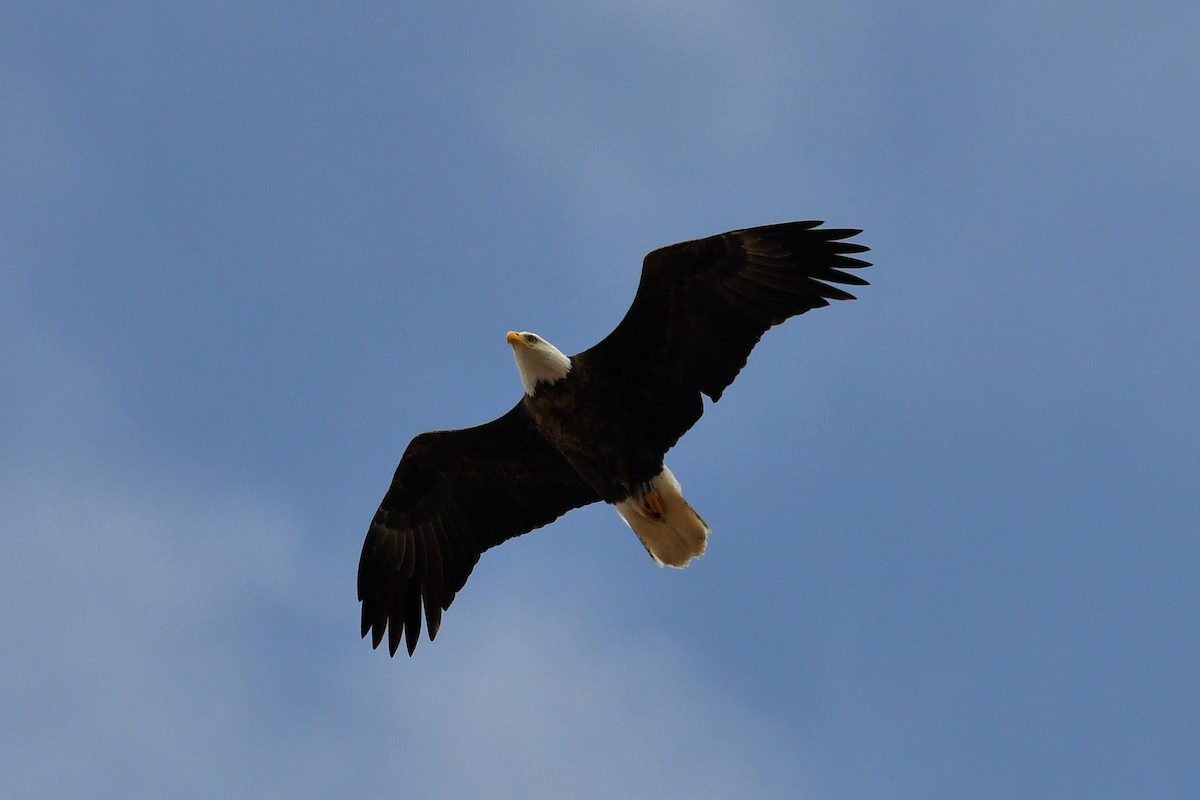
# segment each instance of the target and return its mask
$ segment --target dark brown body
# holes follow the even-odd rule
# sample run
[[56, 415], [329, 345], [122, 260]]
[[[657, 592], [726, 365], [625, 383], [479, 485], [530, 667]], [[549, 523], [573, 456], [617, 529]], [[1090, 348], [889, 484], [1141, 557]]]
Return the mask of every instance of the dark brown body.
[[566, 377], [552, 384], [540, 384], [532, 396], [525, 396], [523, 402], [537, 429], [563, 456], [605, 502], [616, 503], [631, 496], [638, 486], [647, 482], [661, 471], [663, 454], [649, 442], [644, 429], [645, 414], [636, 398], [628, 393], [614, 394], [611, 383], [594, 380], [595, 372], [580, 367], [580, 355], [572, 359], [573, 368]]

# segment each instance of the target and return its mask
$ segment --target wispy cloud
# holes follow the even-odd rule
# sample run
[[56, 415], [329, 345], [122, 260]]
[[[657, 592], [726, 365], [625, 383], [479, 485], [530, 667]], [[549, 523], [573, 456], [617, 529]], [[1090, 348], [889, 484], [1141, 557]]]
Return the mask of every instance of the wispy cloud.
[[[417, 680], [400, 682], [390, 692], [389, 709], [403, 730], [419, 720], [424, 756], [439, 766], [428, 790], [447, 780], [466, 794], [523, 797], [658, 797], [801, 796], [804, 759], [769, 721], [758, 719], [705, 680], [702, 670], [664, 638], [627, 636], [606, 643], [591, 635], [574, 609], [550, 610], [500, 601], [463, 623], [461, 646], [447, 649], [438, 671], [422, 670]], [[735, 741], [728, 736], [731, 729], [741, 732]]]
[[[547, 35], [538, 37], [539, 47], [509, 61], [493, 62], [478, 76], [480, 115], [485, 127], [493, 130], [515, 165], [547, 174], [550, 185], [573, 187], [571, 200], [582, 213], [611, 217], [626, 225], [629, 219], [694, 219], [720, 205], [725, 189], [784, 177], [792, 183], [805, 181], [805, 165], [820, 169], [815, 149], [806, 144], [813, 127], [804, 124], [807, 96], [814, 102], [823, 87], [811, 81], [811, 62], [820, 56], [798, 48], [762, 9], [715, 0], [698, 4], [626, 3], [548, 11], [533, 23]], [[765, 151], [783, 150], [786, 160], [764, 173], [760, 161]], [[652, 54], [656, 71], [647, 74], [638, 67]], [[737, 209], [745, 213], [747, 198], [743, 193]], [[695, 192], [707, 182], [709, 191]]]
[[[19, 409], [51, 408], [45, 416], [31, 415], [26, 439], [0, 474], [0, 527], [6, 531], [6, 554], [0, 567], [7, 647], [0, 662], [6, 751], [17, 756], [8, 786], [19, 794], [209, 795], [229, 790], [319, 797], [346, 786], [416, 791], [423, 796], [561, 797], [787, 795], [802, 768], [772, 725], [720, 694], [671, 642], [636, 634], [605, 643], [575, 624], [583, 609], [532, 607], [518, 594], [455, 617], [456, 632], [410, 659], [388, 659], [355, 639], [345, 564], [306, 562], [301, 527], [278, 502], [197, 475], [190, 464], [151, 456], [139, 430], [103, 389], [104, 382], [65, 350], [42, 343], [16, 361], [49, 367], [42, 379], [15, 381]], [[50, 436], [63, 397], [70, 397], [81, 427], [65, 436]], [[122, 460], [103, 456], [113, 431], [124, 431]], [[302, 653], [307, 666], [297, 669], [291, 659]]]

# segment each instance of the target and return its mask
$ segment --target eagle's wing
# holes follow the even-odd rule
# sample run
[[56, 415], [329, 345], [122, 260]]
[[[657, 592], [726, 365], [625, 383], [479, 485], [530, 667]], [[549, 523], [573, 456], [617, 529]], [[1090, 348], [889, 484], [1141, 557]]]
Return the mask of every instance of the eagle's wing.
[[625, 393], [632, 418], [644, 420], [648, 439], [665, 453], [699, 418], [703, 411], [701, 392], [716, 401], [744, 365], [751, 351], [767, 328], [834, 300], [854, 299], [852, 295], [828, 283], [867, 285], [865, 280], [840, 270], [867, 267], [870, 263], [849, 255], [868, 251], [866, 246], [846, 241], [862, 231], [851, 229], [819, 229], [820, 221], [804, 221], [739, 230], [654, 250], [645, 257], [637, 293], [626, 316], [607, 338], [576, 357], [590, 369], [604, 374], [617, 390]]
[[600, 499], [556, 450], [538, 434], [521, 402], [511, 410], [488, 424], [461, 430], [426, 432], [415, 437], [408, 446], [366, 536], [358, 570], [358, 596], [362, 604], [362, 635], [372, 634], [372, 645], [377, 648], [387, 630], [389, 651], [394, 655], [403, 635], [411, 656], [419, 639], [423, 606], [431, 641], [438, 631], [441, 615], [464, 584], [483, 551], [547, 523], [574, 508]]

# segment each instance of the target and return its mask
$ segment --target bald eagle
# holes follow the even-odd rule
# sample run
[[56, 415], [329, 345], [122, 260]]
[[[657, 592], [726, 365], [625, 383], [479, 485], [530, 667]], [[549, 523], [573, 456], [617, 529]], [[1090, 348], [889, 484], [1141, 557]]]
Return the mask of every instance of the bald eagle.
[[822, 229], [816, 220], [738, 230], [654, 250], [645, 257], [635, 299], [620, 324], [596, 346], [569, 357], [536, 333], [508, 331], [525, 394], [511, 410], [487, 424], [465, 429], [421, 433], [410, 442], [366, 534], [357, 575], [362, 634], [377, 648], [386, 634], [393, 657], [403, 638], [411, 657], [420, 636], [423, 609], [430, 641], [436, 637], [442, 617], [485, 550], [553, 521], [570, 510], [599, 501], [612, 504], [657, 564], [681, 567], [704, 552], [710, 528], [683, 497], [678, 480], [664, 464], [664, 455], [703, 414], [702, 394], [717, 402], [765, 331], [791, 317], [854, 296], [830, 284], [867, 285], [864, 279], [842, 271], [870, 265], [852, 256], [869, 248], [846, 240], [862, 232], [854, 229]]

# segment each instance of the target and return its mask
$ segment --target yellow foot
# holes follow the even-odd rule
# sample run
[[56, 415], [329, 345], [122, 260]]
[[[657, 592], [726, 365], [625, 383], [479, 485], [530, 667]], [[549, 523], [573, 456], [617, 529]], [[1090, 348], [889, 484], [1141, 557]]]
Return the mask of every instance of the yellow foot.
[[643, 509], [648, 516], [656, 520], [661, 520], [664, 516], [666, 510], [659, 492], [655, 489], [651, 488], [644, 493], [643, 498]]

